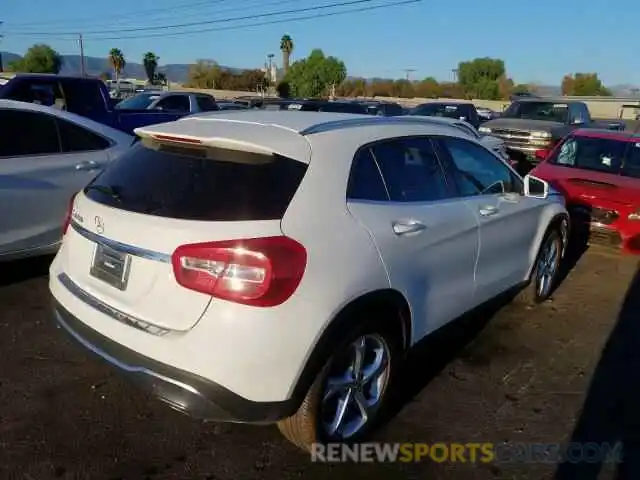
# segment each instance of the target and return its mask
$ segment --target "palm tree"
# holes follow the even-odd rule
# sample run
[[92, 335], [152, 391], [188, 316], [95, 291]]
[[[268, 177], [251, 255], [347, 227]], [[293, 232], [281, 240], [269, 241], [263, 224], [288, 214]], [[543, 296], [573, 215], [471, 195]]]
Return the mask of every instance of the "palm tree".
[[119, 94], [119, 87], [120, 75], [126, 66], [126, 62], [123, 54], [121, 50], [117, 48], [110, 49], [108, 60], [115, 73], [117, 93]]
[[292, 38], [287, 34], [282, 36], [280, 44], [280, 49], [282, 53], [283, 66], [284, 74], [286, 74], [289, 68], [289, 63], [291, 54], [294, 48], [294, 44]]
[[148, 80], [149, 84], [154, 84], [156, 78], [155, 76], [158, 65], [159, 57], [155, 53], [148, 51], [150, 52], [145, 53], [143, 57], [143, 63], [144, 67]]

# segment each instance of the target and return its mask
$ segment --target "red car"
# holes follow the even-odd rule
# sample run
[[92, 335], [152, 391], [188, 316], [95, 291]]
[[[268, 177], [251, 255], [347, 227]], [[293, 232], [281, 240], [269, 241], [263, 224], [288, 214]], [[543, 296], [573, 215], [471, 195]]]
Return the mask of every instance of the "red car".
[[547, 181], [554, 188], [564, 195], [575, 226], [582, 226], [589, 236], [589, 242], [618, 247], [629, 253], [640, 253], [640, 135], [631, 132], [590, 129], [578, 129], [571, 133], [550, 151], [537, 151], [536, 156], [541, 162], [530, 174]]

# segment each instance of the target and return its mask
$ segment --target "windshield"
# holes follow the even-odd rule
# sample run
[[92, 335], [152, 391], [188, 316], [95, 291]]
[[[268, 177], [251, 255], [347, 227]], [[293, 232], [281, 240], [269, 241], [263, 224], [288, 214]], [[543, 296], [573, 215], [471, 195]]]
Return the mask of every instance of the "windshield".
[[524, 102], [515, 102], [511, 104], [503, 114], [501, 118], [514, 118], [536, 120], [543, 120], [563, 123], [567, 122], [569, 109], [568, 104], [564, 103], [522, 101]]
[[465, 116], [465, 114], [460, 105], [452, 104], [429, 103], [415, 107], [414, 109], [410, 111], [409, 115], [420, 116], [434, 116], [452, 118], [458, 119]]
[[636, 178], [640, 178], [640, 143], [626, 141], [622, 139], [579, 136], [571, 136], [550, 156], [548, 161], [553, 164], [587, 170], [622, 175]]
[[115, 106], [116, 109], [139, 110], [147, 109], [154, 101], [160, 97], [158, 94], [147, 93], [143, 93], [132, 97], [122, 101]]

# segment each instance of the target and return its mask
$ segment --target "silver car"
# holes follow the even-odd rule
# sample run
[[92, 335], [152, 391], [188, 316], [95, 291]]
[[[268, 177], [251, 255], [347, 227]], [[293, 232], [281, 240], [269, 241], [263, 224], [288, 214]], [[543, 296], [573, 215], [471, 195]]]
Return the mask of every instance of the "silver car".
[[80, 190], [108, 164], [129, 148], [134, 141], [134, 137], [83, 117], [50, 107], [9, 100], [0, 100], [0, 261], [9, 260], [55, 252], [61, 239], [65, 213], [72, 195]]

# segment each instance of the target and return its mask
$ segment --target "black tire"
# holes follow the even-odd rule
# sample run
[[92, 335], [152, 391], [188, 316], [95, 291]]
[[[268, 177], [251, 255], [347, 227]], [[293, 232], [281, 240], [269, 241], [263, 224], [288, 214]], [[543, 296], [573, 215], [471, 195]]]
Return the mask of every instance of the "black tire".
[[[542, 303], [551, 297], [556, 287], [561, 268], [562, 256], [566, 248], [566, 230], [563, 230], [567, 224], [564, 219], [559, 222], [548, 229], [541, 243], [537, 257], [526, 285], [520, 291], [515, 299], [516, 302], [526, 305], [534, 305]], [[541, 263], [545, 261], [545, 253], [550, 244], [554, 244], [557, 252], [553, 268], [554, 273], [547, 288], [541, 290], [541, 277], [540, 275]]]
[[[357, 327], [339, 343], [313, 383], [297, 412], [292, 416], [278, 422], [278, 427], [283, 436], [299, 448], [305, 451], [311, 451], [314, 444], [341, 443], [350, 444], [363, 441], [368, 436], [380, 417], [380, 413], [385, 409], [389, 396], [388, 388], [392, 379], [395, 375], [402, 351], [401, 344], [401, 335], [395, 329], [380, 322], [363, 322], [359, 323]], [[369, 418], [362, 428], [355, 434], [346, 438], [338, 434], [330, 435], [326, 430], [323, 423], [324, 411], [322, 400], [327, 387], [327, 382], [334, 370], [342, 364], [346, 353], [355, 342], [362, 337], [368, 337], [380, 339], [386, 343], [388, 354], [388, 372], [384, 380], [379, 401], [372, 410], [368, 412]]]

